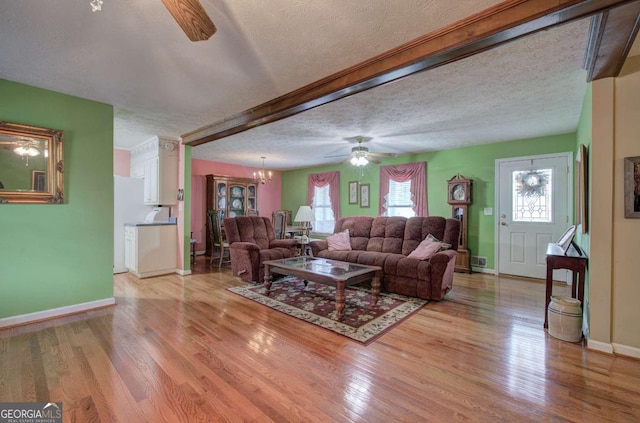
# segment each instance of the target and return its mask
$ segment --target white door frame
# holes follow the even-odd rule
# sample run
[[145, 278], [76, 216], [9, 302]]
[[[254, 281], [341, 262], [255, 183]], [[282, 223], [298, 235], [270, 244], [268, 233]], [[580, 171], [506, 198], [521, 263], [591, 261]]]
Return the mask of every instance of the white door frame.
[[[574, 193], [573, 173], [574, 175], [573, 156], [573, 151], [568, 152], [564, 152], [536, 155], [505, 158], [495, 160], [494, 181], [495, 179], [494, 205], [495, 215], [494, 247], [495, 251], [494, 260], [495, 274], [500, 274], [500, 247], [499, 243], [500, 217], [499, 203], [500, 185], [501, 184], [499, 172], [500, 164], [507, 162], [524, 160], [541, 159], [564, 156], [567, 160], [568, 171], [567, 196], [567, 210], [570, 222], [567, 223], [567, 228], [575, 218], [571, 215], [575, 205], [573, 203]], [[561, 279], [566, 280], [567, 284], [573, 284], [568, 272], [564, 272], [565, 276]]]

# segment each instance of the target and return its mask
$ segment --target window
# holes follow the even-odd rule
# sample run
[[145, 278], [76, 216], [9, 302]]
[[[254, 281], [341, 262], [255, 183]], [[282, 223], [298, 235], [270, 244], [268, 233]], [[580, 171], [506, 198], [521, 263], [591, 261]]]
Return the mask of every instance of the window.
[[335, 225], [335, 221], [339, 218], [339, 205], [340, 201], [339, 188], [339, 172], [335, 171], [334, 172], [318, 173], [308, 174], [308, 179], [307, 204], [311, 205], [314, 215], [314, 220], [312, 223], [312, 231], [316, 233], [332, 233]]
[[401, 216], [405, 217], [422, 216], [428, 216], [426, 189], [426, 166], [425, 162], [416, 162], [399, 165], [389, 165], [380, 167], [380, 178], [379, 187], [380, 191], [379, 212], [379, 216]]
[[513, 221], [522, 222], [552, 223], [553, 219], [552, 194], [553, 180], [553, 169], [539, 169], [535, 170], [517, 170], [512, 172], [512, 211]]
[[395, 216], [412, 217], [416, 215], [413, 209], [414, 204], [411, 198], [411, 182], [410, 180], [403, 182], [397, 182], [393, 180], [389, 180], [389, 192], [387, 198], [387, 209], [386, 216]]
[[325, 185], [324, 187], [314, 187], [314, 193], [312, 209], [314, 214], [314, 220], [312, 223], [313, 232], [324, 233], [332, 233], [335, 225], [335, 217], [331, 205], [331, 201], [329, 195], [329, 185]]

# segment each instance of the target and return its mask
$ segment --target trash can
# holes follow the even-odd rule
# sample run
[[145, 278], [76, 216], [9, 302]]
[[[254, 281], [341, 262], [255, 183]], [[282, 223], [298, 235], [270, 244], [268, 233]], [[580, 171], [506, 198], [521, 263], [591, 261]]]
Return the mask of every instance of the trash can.
[[581, 301], [574, 298], [562, 296], [551, 296], [551, 300], [548, 309], [548, 333], [554, 337], [569, 342], [579, 342], [582, 338], [582, 314]]

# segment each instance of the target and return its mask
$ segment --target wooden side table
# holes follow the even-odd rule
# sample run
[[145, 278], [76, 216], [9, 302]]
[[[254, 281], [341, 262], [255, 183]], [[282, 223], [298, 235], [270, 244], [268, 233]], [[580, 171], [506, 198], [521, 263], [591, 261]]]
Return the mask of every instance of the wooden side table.
[[572, 271], [572, 297], [584, 302], [584, 289], [585, 273], [587, 264], [587, 260], [586, 256], [575, 253], [572, 255], [566, 255], [563, 249], [557, 243], [549, 243], [547, 247], [546, 256], [547, 271], [546, 276], [546, 291], [545, 314], [544, 327], [548, 328], [548, 307], [550, 302], [550, 298], [552, 294], [553, 278], [553, 270], [558, 269], [566, 269]]

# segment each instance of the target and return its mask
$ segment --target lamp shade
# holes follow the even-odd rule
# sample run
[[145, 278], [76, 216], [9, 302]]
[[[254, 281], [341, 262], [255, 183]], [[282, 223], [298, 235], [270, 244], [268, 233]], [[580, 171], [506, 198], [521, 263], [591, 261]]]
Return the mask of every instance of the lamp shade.
[[314, 215], [310, 206], [300, 206], [294, 219], [295, 222], [310, 222], [314, 220]]

